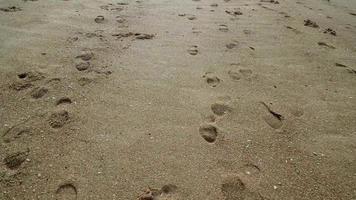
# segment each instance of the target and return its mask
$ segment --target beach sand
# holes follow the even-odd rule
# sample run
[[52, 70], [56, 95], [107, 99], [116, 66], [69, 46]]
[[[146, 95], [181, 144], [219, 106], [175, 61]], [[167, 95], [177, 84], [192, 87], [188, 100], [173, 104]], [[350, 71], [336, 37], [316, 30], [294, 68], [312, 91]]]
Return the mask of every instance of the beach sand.
[[0, 199], [53, 199], [192, 200], [311, 200], [348, 200], [356, 198], [356, 1], [344, 0], [139, 0], [92, 1], [75, 0], [0, 0]]

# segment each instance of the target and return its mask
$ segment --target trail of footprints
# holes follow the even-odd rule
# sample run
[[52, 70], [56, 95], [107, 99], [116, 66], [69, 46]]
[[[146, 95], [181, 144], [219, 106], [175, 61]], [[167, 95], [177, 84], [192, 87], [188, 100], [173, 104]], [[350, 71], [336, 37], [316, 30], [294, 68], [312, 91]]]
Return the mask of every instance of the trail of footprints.
[[[32, 88], [30, 95], [33, 99], [41, 99], [49, 93], [50, 89], [45, 86], [37, 85], [37, 83], [45, 79], [45, 74], [35, 71], [29, 71], [17, 75], [19, 80], [10, 85], [10, 89], [17, 91], [22, 91]], [[199, 127], [199, 134], [207, 143], [215, 143], [219, 136], [220, 132], [219, 128], [214, 124], [217, 118], [221, 118], [233, 111], [232, 108], [224, 102], [216, 102], [210, 106], [212, 114], [207, 121]], [[264, 199], [257, 194], [252, 193], [247, 189], [246, 185], [238, 175], [229, 175], [223, 179], [221, 186], [221, 190], [226, 200], [233, 200], [244, 199], [247, 195], [256, 199]], [[138, 198], [141, 200], [154, 200], [165, 199], [177, 193], [177, 186], [169, 184], [158, 190], [149, 188]], [[93, 52], [86, 50], [75, 57], [75, 68], [80, 72], [88, 72], [93, 71], [99, 73], [94, 67], [91, 62], [95, 56]], [[66, 124], [70, 122], [71, 116], [67, 110], [60, 109], [51, 113], [47, 121], [50, 127], [54, 129], [62, 128]], [[29, 155], [30, 149], [13, 153], [6, 156], [3, 161], [6, 166], [11, 170], [17, 170], [25, 162]], [[280, 114], [274, 111], [265, 102], [260, 103], [265, 107], [267, 114], [264, 118], [265, 122], [271, 127], [275, 129], [282, 128], [284, 117]], [[57, 199], [76, 199], [78, 192], [77, 187], [72, 183], [60, 184], [55, 192]], [[30, 134], [31, 129], [20, 124], [20, 125], [12, 127], [4, 134], [4, 142], [9, 143], [25, 135]], [[141, 40], [152, 39], [155, 35], [151, 34], [127, 32], [128, 33], [118, 33], [110, 35], [117, 39], [132, 38]], [[240, 69], [227, 71], [228, 76], [234, 81], [238, 81], [245, 77], [251, 76], [253, 70], [247, 69]], [[211, 72], [207, 72], [202, 76], [209, 87], [216, 88], [222, 81], [217, 75]], [[105, 4], [99, 8], [111, 12], [121, 12], [128, 3]], [[87, 38], [98, 38], [105, 42], [105, 37], [102, 32], [95, 31], [91, 33], [79, 33]], [[225, 10], [226, 14], [233, 17], [237, 17], [244, 14], [237, 8]], [[62, 97], [55, 101], [56, 106], [71, 104], [72, 100], [67, 97]], [[190, 55], [195, 56], [199, 54], [199, 49], [197, 45], [192, 45], [187, 50]], [[0, 8], [0, 11], [7, 12], [17, 12], [23, 10], [13, 5], [12, 7]], [[79, 85], [84, 86], [94, 81], [87, 77], [82, 77], [78, 79]], [[308, 19], [303, 22], [305, 26], [313, 28], [319, 28], [318, 24]], [[102, 14], [93, 19], [98, 24], [105, 24], [107, 19]], [[222, 32], [228, 32], [230, 28], [225, 24], [220, 24], [217, 29]], [[303, 111], [299, 109], [295, 109], [291, 111], [294, 116], [299, 117], [303, 115]], [[330, 28], [326, 28], [323, 33], [336, 36], [336, 31]], [[187, 17], [188, 20], [198, 20], [195, 15], [178, 14], [182, 17]], [[324, 42], [319, 42], [318, 45], [332, 49], [336, 48]], [[230, 43], [226, 45], [226, 49], [232, 49], [236, 47], [238, 43]], [[120, 16], [116, 16], [116, 21], [121, 24], [127, 21]], [[261, 0], [262, 3], [280, 4], [274, 0]], [[290, 26], [285, 26], [297, 34], [302, 32]], [[79, 37], [72, 37], [67, 40], [72, 43], [78, 41]], [[255, 170], [259, 171], [259, 167], [253, 167], [248, 172]], [[336, 63], [337, 67], [348, 67], [344, 65]], [[283, 12], [279, 12], [286, 17], [291, 17]], [[211, 7], [218, 7], [218, 4], [211, 4]], [[109, 75], [112, 71], [107, 71], [103, 73]], [[273, 10], [265, 6], [262, 8]], [[229, 3], [229, 0], [224, 1]], [[201, 10], [201, 7], [196, 8]]]
[[[39, 71], [33, 70], [17, 74], [16, 80], [8, 86], [10, 92], [27, 95], [34, 100], [39, 101], [47, 97], [49, 93], [54, 92], [55, 88], [51, 87], [53, 83], [63, 85], [61, 78], [48, 78], [48, 75]], [[43, 121], [52, 131], [60, 130], [72, 121], [72, 113], [65, 108], [71, 108], [66, 106], [73, 103], [72, 99], [66, 96], [63, 96], [55, 99], [52, 99], [54, 108]], [[81, 53], [74, 57], [74, 65], [76, 70], [80, 73], [88, 73], [93, 72], [97, 74], [102, 74], [106, 76], [111, 74], [111, 70], [101, 69], [93, 64], [93, 60], [99, 59], [91, 49], [83, 49]], [[2, 139], [6, 145], [11, 145], [18, 141], [21, 142], [23, 138], [30, 136], [35, 131], [29, 124], [29, 119], [8, 128], [2, 136]], [[30, 148], [25, 151], [17, 151], [6, 155], [2, 161], [7, 168], [12, 171], [20, 171], [23, 169], [26, 162], [31, 155]], [[65, 183], [58, 186], [57, 190], [55, 191], [56, 199], [76, 199], [78, 191], [74, 183]], [[86, 39], [95, 38], [99, 38], [102, 42], [106, 41], [102, 31], [97, 31], [90, 33], [79, 33], [80, 36], [84, 36]], [[135, 33], [130, 33], [126, 36], [141, 40], [151, 39], [155, 36], [151, 34]], [[118, 3], [117, 6], [109, 5], [100, 8], [112, 12], [121, 11], [121, 6], [128, 5], [123, 3]], [[93, 79], [84, 76], [77, 79], [80, 86], [84, 86], [93, 82]], [[0, 11], [7, 12], [14, 12], [21, 11], [22, 9], [14, 6], [7, 8], [0, 8]], [[93, 21], [99, 24], [103, 24], [106, 20], [104, 16], [97, 16]], [[69, 37], [67, 41], [70, 44], [74, 43], [81, 39], [79, 36]], [[121, 18], [116, 18], [118, 23], [123, 23], [126, 21]], [[163, 192], [167, 192], [169, 189], [163, 187]], [[119, 36], [115, 35], [114, 38]]]

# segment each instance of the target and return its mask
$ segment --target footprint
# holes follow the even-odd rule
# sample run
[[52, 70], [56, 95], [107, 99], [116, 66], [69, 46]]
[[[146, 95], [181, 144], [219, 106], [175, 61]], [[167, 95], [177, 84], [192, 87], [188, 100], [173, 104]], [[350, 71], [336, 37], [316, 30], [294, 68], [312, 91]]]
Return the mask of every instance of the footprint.
[[210, 124], [204, 124], [200, 126], [199, 131], [199, 132], [201, 136], [202, 137], [209, 143], [213, 143], [215, 142], [218, 135], [217, 128], [214, 126]]
[[114, 5], [110, 3], [111, 4], [104, 5], [99, 7], [102, 9], [108, 11], [122, 11], [124, 8], [120, 6], [114, 6]]
[[275, 0], [260, 0], [260, 2], [270, 3], [275, 4], [279, 4], [279, 2]]
[[240, 69], [239, 72], [244, 76], [250, 76], [252, 74], [252, 70], [250, 69]]
[[46, 94], [48, 93], [48, 89], [44, 87], [38, 87], [34, 88], [31, 92], [31, 97], [35, 99], [41, 98], [42, 97]]
[[236, 47], [237, 47], [237, 43], [230, 43], [226, 44], [226, 46], [227, 49], [232, 49]]
[[4, 8], [0, 8], [0, 11], [7, 12], [17, 12], [23, 10], [20, 8], [15, 6], [11, 6], [11, 7]]
[[222, 103], [215, 103], [211, 105], [211, 109], [214, 114], [220, 116], [222, 116], [230, 112], [231, 112], [232, 109], [229, 106]]
[[88, 62], [83, 62], [76, 64], [76, 66], [75, 66], [78, 71], [83, 71], [87, 70], [90, 66], [90, 63]]
[[210, 72], [206, 72], [208, 73], [205, 73], [202, 77], [206, 79], [207, 84], [212, 87], [216, 87], [220, 82], [221, 80], [215, 75]]
[[176, 185], [170, 184], [166, 184], [168, 185], [164, 185], [161, 189], [156, 189], [148, 188], [144, 193], [140, 195], [138, 199], [141, 200], [159, 200], [176, 199], [171, 197], [175, 195], [178, 188]]
[[30, 135], [31, 133], [31, 129], [20, 124], [21, 125], [17, 125], [13, 127], [12, 127], [6, 131], [5, 132], [2, 137], [3, 137], [3, 141], [6, 143], [8, 143], [12, 141], [17, 139], [26, 135]]
[[134, 36], [135, 34], [135, 39], [142, 40], [146, 40], [151, 39], [156, 35], [152, 34], [140, 33], [135, 33]]
[[29, 88], [33, 87], [33, 84], [26, 82], [16, 82], [12, 83], [9, 87], [11, 89], [18, 91], [24, 90]]
[[6, 156], [3, 161], [6, 166], [10, 169], [13, 170], [19, 168], [23, 162], [27, 159], [29, 152], [29, 148], [27, 151], [17, 152]]
[[84, 61], [88, 61], [92, 59], [94, 55], [92, 52], [83, 52], [82, 54], [75, 57], [75, 58], [80, 59]]
[[262, 102], [260, 102], [267, 110], [269, 112], [268, 115], [264, 116], [263, 118], [266, 123], [270, 126], [275, 129], [277, 129], [281, 128], [283, 124], [282, 121], [285, 118], [282, 115], [277, 113], [270, 108], [266, 103]]
[[232, 176], [232, 175], [229, 176], [224, 178], [224, 179], [221, 185], [221, 190], [223, 194], [225, 200], [241, 200], [245, 199], [246, 195], [246, 186], [244, 182], [236, 175]]
[[318, 45], [321, 46], [326, 47], [332, 49], [337, 49], [335, 47], [324, 42], [318, 42]]
[[222, 24], [221, 26], [220, 24], [218, 29], [222, 32], [228, 32], [228, 30], [229, 30], [227, 25]]
[[52, 128], [60, 128], [64, 126], [69, 120], [70, 119], [69, 114], [67, 111], [63, 110], [59, 111], [57, 111], [51, 114], [49, 118], [49, 123]]
[[285, 26], [286, 28], [291, 30], [296, 34], [300, 34], [301, 32], [295, 28], [294, 28], [290, 26]]
[[72, 100], [70, 98], [66, 97], [62, 97], [56, 101], [56, 104], [57, 106], [63, 104], [71, 104], [72, 102]]
[[104, 16], [98, 15], [100, 16], [98, 16], [93, 20], [97, 23], [103, 23], [105, 19]]
[[36, 71], [31, 71], [27, 72], [21, 73], [17, 75], [19, 79], [32, 82], [35, 81], [41, 80], [45, 78], [44, 74], [40, 72]]
[[225, 10], [225, 14], [226, 13], [235, 17], [240, 15], [244, 15], [243, 14], [241, 11], [237, 10]]
[[228, 74], [232, 80], [237, 81], [241, 79], [241, 74], [235, 71], [230, 70], [229, 72], [228, 70]]
[[59, 186], [55, 193], [56, 195], [56, 200], [73, 200], [77, 199], [77, 195], [78, 193], [77, 188], [73, 185], [75, 184], [70, 183], [66, 183]]
[[78, 79], [78, 82], [80, 86], [84, 86], [89, 84], [93, 82], [94, 82], [94, 80], [90, 78], [86, 77], [82, 77]]
[[260, 171], [261, 171], [259, 167], [257, 165], [253, 164], [248, 164], [244, 165], [242, 170], [244, 173], [245, 174], [249, 176], [259, 177]]
[[191, 15], [186, 18], [189, 20], [196, 20], [198, 18], [196, 17], [197, 16]]
[[119, 23], [125, 23], [127, 20], [119, 16], [116, 17], [116, 22]]
[[306, 26], [314, 28], [319, 28], [319, 25], [315, 22], [309, 19], [305, 20], [304, 21], [304, 26]]
[[322, 33], [329, 34], [335, 36], [336, 36], [336, 31], [330, 28], [328, 28]]
[[197, 55], [199, 53], [198, 46], [197, 45], [193, 45], [187, 50], [190, 55]]

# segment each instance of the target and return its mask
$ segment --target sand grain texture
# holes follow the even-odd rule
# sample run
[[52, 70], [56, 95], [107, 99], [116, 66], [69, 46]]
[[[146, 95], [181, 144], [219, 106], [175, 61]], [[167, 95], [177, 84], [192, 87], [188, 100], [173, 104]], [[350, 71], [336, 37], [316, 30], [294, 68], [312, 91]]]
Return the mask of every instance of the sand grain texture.
[[0, 0], [0, 199], [46, 199], [191, 200], [265, 200], [356, 199], [356, 2], [349, 0], [262, 0], [141, 0], [137, 1], [77, 0]]

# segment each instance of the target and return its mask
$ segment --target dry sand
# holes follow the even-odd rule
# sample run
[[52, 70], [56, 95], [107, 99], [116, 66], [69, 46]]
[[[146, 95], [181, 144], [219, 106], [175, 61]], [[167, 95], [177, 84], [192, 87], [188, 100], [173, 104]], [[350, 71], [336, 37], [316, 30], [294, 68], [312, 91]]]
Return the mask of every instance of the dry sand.
[[192, 200], [291, 199], [295, 200], [326, 199], [356, 200], [356, 1], [350, 0], [236, 0], [148, 0], [126, 1], [86, 0], [0, 0], [0, 199], [53, 199]]

